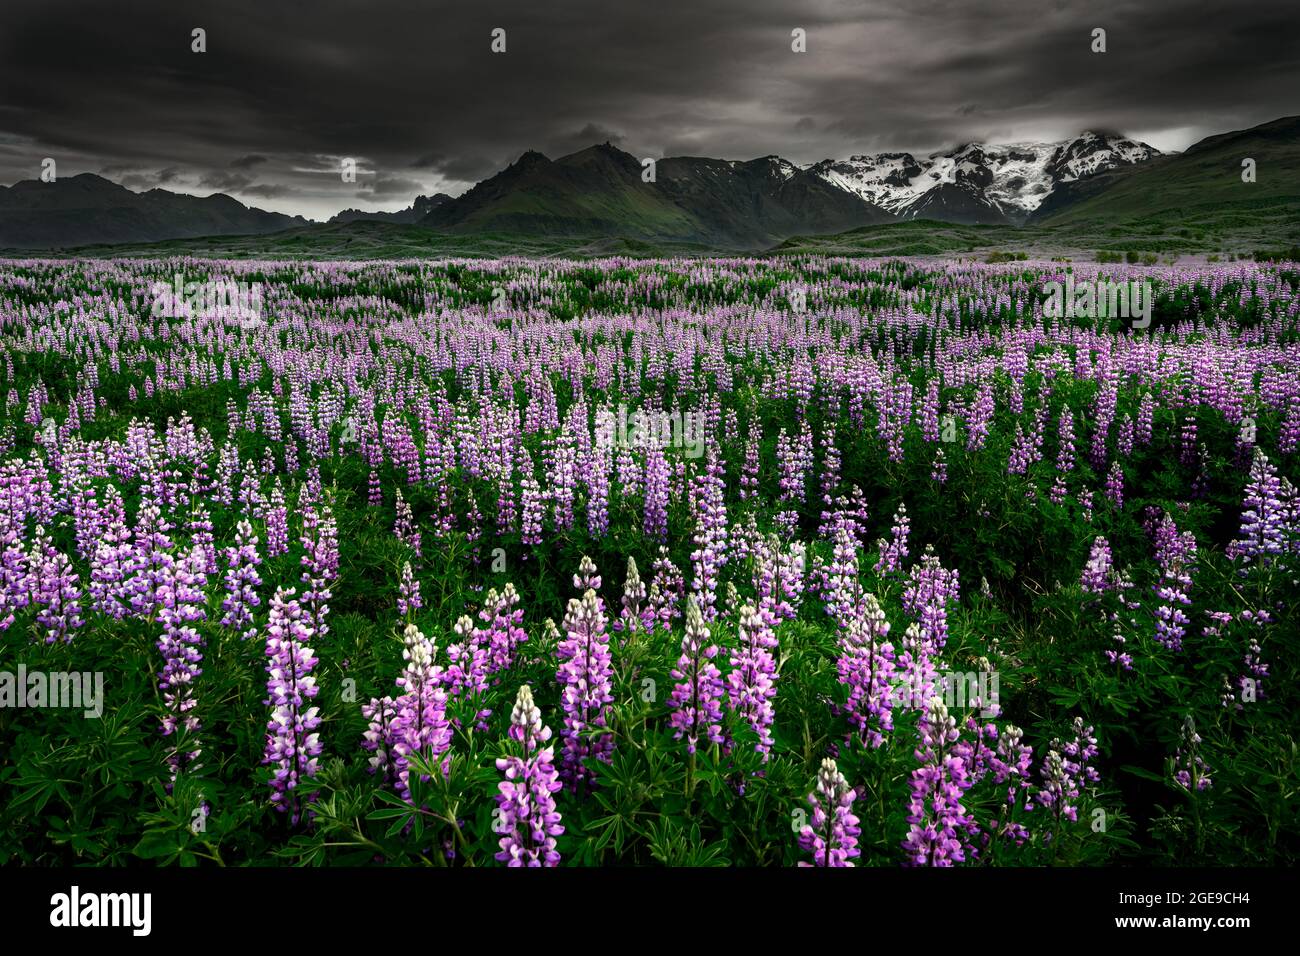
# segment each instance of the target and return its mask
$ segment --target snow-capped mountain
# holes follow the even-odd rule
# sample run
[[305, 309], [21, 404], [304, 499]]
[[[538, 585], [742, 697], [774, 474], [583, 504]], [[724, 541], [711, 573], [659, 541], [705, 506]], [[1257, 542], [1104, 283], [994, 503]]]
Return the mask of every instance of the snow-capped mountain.
[[1140, 163], [1160, 154], [1154, 147], [1113, 134], [1089, 132], [1059, 143], [968, 144], [920, 158], [904, 152], [854, 156], [844, 160], [827, 160], [808, 166], [807, 170], [832, 185], [903, 218], [931, 218], [964, 223], [1022, 222], [1062, 183], [1072, 182], [1118, 166]]

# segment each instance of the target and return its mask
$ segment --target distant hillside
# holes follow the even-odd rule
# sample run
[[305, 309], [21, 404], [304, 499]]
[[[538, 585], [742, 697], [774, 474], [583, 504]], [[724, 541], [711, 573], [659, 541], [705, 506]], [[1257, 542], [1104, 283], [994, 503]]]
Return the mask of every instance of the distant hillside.
[[198, 197], [156, 189], [138, 193], [89, 173], [59, 179], [55, 182], [21, 181], [10, 187], [0, 186], [0, 248], [63, 248], [98, 243], [153, 242], [160, 240], [220, 235], [246, 235], [265, 234], [308, 224], [306, 219], [251, 208], [224, 194]]
[[369, 221], [414, 224], [420, 222], [434, 209], [452, 199], [448, 194], [439, 193], [432, 196], [418, 196], [410, 207], [395, 212], [367, 211], [356, 209], [346, 209], [330, 218], [330, 224], [362, 221]]

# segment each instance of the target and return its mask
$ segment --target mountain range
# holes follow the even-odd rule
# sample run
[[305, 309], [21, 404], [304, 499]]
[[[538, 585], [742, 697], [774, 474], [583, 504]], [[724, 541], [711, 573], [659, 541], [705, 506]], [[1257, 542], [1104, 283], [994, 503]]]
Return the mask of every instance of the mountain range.
[[[413, 229], [454, 242], [541, 238], [566, 242], [615, 239], [687, 248], [751, 250], [770, 248], [792, 237], [836, 234], [923, 219], [958, 225], [1053, 228], [1061, 223], [1113, 222], [1236, 203], [1292, 203], [1300, 199], [1300, 117], [1288, 117], [1247, 130], [1208, 137], [1180, 154], [1168, 154], [1113, 132], [1089, 131], [1059, 143], [968, 144], [922, 156], [899, 152], [858, 155], [799, 166], [774, 155], [746, 161], [690, 157], [659, 158], [648, 170], [639, 159], [607, 142], [554, 159], [533, 150], [459, 196], [418, 196], [407, 209], [391, 213], [344, 210], [324, 224], [250, 208], [223, 194], [199, 198], [158, 189], [138, 194], [89, 173], [47, 184], [28, 180], [0, 190], [0, 247], [39, 248], [288, 232], [296, 245], [368, 224]], [[1240, 160], [1257, 156], [1262, 169], [1256, 190], [1241, 192]]]
[[506, 169], [430, 212], [421, 225], [454, 233], [516, 233], [579, 236], [618, 235], [728, 247], [755, 248], [799, 231], [831, 232], [892, 219], [891, 214], [775, 156], [743, 162], [691, 157], [657, 160], [652, 181], [644, 181], [642, 161], [606, 142], [554, 160], [531, 150]]
[[394, 212], [370, 211], [355, 209], [346, 209], [334, 215], [327, 221], [331, 224], [346, 223], [362, 221], [388, 222], [406, 224], [412, 224], [420, 222], [436, 207], [453, 199], [448, 194], [440, 193], [431, 196], [419, 195], [408, 208]]
[[48, 183], [28, 179], [0, 189], [0, 247], [25, 248], [56, 248], [103, 243], [110, 244], [212, 236], [266, 234], [308, 225], [308, 219], [248, 207], [224, 193], [198, 197], [157, 188], [139, 194], [98, 175], [84, 173]]

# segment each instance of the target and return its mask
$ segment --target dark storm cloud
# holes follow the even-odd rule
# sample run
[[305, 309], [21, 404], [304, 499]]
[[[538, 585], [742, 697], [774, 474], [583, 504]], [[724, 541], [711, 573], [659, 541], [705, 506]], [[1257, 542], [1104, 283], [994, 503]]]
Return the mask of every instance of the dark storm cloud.
[[252, 177], [239, 173], [217, 171], [200, 176], [198, 183], [200, 188], [226, 192], [235, 192], [244, 190], [255, 183]]
[[480, 155], [467, 155], [438, 153], [424, 154], [411, 164], [410, 168], [431, 171], [446, 180], [456, 182], [475, 182], [497, 171], [501, 166], [502, 162]]
[[423, 187], [422, 183], [418, 181], [399, 177], [379, 176], [371, 182], [363, 184], [357, 192], [358, 198], [383, 200], [395, 198], [413, 198]]
[[588, 123], [580, 129], [549, 138], [543, 145], [542, 151], [553, 157], [567, 155], [595, 144], [608, 143], [620, 148], [627, 148], [627, 138], [624, 134], [596, 123]]
[[245, 195], [269, 199], [281, 198], [295, 195], [297, 191], [287, 185], [270, 184], [257, 184], [240, 190]]
[[123, 171], [116, 173], [101, 173], [127, 187], [137, 191], [145, 191], [151, 189], [169, 187], [174, 190], [179, 187], [192, 184], [184, 181], [182, 170], [176, 166], [161, 170], [145, 170]]
[[[47, 4], [9, 5], [0, 35], [0, 183], [37, 176], [43, 156], [57, 157], [61, 174], [119, 166], [138, 180], [201, 192], [232, 168], [253, 179], [232, 194], [322, 219], [362, 197], [395, 210], [419, 193], [459, 192], [532, 147], [553, 156], [608, 139], [637, 156], [708, 155], [743, 159], [775, 152], [799, 163], [888, 148], [925, 152], [964, 141], [1057, 138], [1100, 124], [1176, 149], [1207, 133], [1241, 128], [1297, 112], [1294, 91], [1300, 88], [1299, 14], [1294, 0], [1048, 0], [719, 0], [642, 4], [598, 0], [465, 2], [319, 0], [293, 8], [249, 0], [107, 4], [93, 0], [64, 0], [54, 16]], [[356, 184], [335, 175], [344, 157], [359, 159]], [[1107, 53], [1090, 52], [1092, 28], [1107, 29]], [[190, 30], [207, 30], [207, 53], [192, 54]], [[507, 53], [492, 54], [490, 32], [507, 29]], [[807, 53], [791, 52], [791, 29], [807, 30]], [[401, 179], [412, 188], [404, 196], [392, 191]]]

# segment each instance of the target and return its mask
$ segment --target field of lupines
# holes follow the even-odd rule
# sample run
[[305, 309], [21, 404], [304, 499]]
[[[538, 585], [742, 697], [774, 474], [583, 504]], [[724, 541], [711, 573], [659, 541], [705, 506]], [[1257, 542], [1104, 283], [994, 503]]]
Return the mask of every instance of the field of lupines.
[[[1295, 724], [1300, 558], [1300, 268], [1283, 262], [1199, 268], [792, 259], [307, 263], [174, 259], [0, 263], [0, 549], [0, 864], [36, 864], [795, 865], [919, 866], [1285, 864], [1300, 855]], [[1044, 316], [1042, 287], [1066, 271], [1154, 283], [1152, 323]], [[261, 286], [257, 313], [157, 307], [176, 276]], [[68, 674], [103, 678], [98, 703], [74, 707], [56, 698]]]

